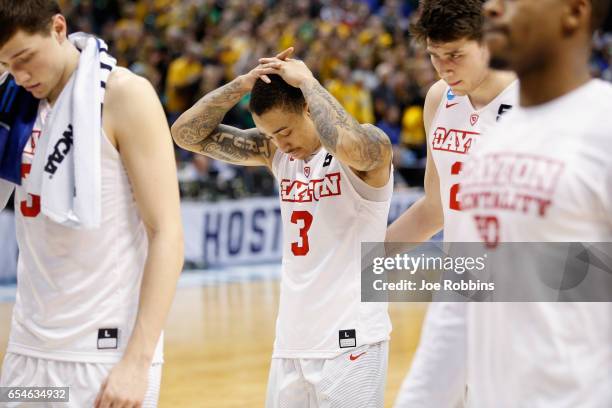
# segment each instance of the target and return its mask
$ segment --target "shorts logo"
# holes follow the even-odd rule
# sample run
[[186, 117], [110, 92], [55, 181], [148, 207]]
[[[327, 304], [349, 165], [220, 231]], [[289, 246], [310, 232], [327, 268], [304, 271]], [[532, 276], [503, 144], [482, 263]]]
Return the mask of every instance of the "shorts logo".
[[339, 333], [339, 344], [340, 348], [345, 348], [356, 347], [356, 331], [355, 329], [351, 329], [349, 330], [340, 330]]
[[356, 355], [350, 354], [349, 358], [351, 362], [356, 360], [363, 355], [367, 353], [368, 352], [363, 352], [361, 353]]
[[103, 328], [98, 330], [97, 349], [118, 349], [118, 328]]

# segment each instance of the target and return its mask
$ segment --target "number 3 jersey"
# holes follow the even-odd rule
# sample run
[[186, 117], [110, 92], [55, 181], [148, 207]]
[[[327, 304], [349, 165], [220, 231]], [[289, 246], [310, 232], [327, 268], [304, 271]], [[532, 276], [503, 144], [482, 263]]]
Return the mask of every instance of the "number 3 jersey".
[[459, 175], [471, 151], [480, 143], [480, 139], [487, 136], [489, 131], [503, 115], [514, 107], [518, 101], [518, 81], [514, 81], [487, 105], [479, 110], [474, 108], [468, 96], [460, 96], [453, 94], [452, 90], [448, 87], [437, 110], [429, 130], [428, 141], [439, 178], [440, 194], [444, 215], [444, 241], [463, 241], [459, 229], [459, 204], [456, 197], [459, 192]]
[[384, 242], [393, 184], [392, 174], [384, 188], [375, 188], [368, 185], [322, 147], [308, 162], [295, 160], [278, 149], [273, 159], [272, 170], [279, 184], [283, 230], [283, 254], [280, 299], [273, 358], [331, 358], [362, 345], [388, 340], [391, 329], [386, 303], [361, 303], [361, 242]]
[[[130, 336], [136, 318], [141, 283], [148, 246], [146, 231], [139, 215], [127, 174], [118, 152], [105, 136], [101, 134], [101, 181], [102, 213], [101, 228], [85, 230], [66, 227], [52, 221], [40, 211], [45, 198], [27, 194], [28, 179], [34, 155], [45, 152], [36, 152], [36, 145], [43, 131], [47, 116], [54, 113], [46, 101], [41, 101], [33, 133], [24, 150], [22, 158], [22, 186], [17, 186], [15, 193], [16, 232], [19, 247], [17, 296], [13, 312], [8, 351], [33, 357], [65, 361], [100, 363], [115, 363], [120, 360]], [[154, 362], [162, 362], [161, 340], [154, 358]]]

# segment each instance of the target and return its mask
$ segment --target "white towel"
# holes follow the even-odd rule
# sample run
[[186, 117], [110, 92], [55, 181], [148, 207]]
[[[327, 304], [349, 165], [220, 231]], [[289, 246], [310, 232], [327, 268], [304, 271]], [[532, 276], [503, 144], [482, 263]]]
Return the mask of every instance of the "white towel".
[[96, 37], [82, 33], [74, 33], [68, 38], [81, 52], [78, 66], [61, 93], [49, 115], [38, 143], [26, 189], [29, 193], [41, 196], [42, 213], [58, 223], [75, 228], [92, 229], [99, 228], [101, 221], [101, 157], [102, 113], [106, 83], [110, 74], [116, 65], [116, 60], [109, 55], [107, 45]]

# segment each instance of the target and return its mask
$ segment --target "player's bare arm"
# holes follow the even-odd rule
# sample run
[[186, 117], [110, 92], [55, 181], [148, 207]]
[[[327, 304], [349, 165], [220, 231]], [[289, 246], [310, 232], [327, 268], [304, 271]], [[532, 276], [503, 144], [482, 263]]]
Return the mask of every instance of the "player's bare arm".
[[104, 127], [108, 137], [116, 145], [127, 172], [137, 205], [148, 235], [149, 246], [142, 279], [138, 311], [134, 328], [121, 361], [113, 368], [101, 388], [96, 407], [119, 406], [141, 403], [147, 388], [149, 369], [175, 293], [176, 283], [183, 266], [183, 234], [180, 213], [180, 205], [172, 140], [162, 107], [153, 88], [148, 81], [124, 69], [116, 69], [108, 80], [104, 112]]
[[370, 124], [361, 125], [353, 117], [349, 115], [335, 98], [313, 77], [308, 80], [300, 87], [303, 92], [323, 145], [341, 160], [356, 170], [366, 172], [378, 169], [389, 164], [391, 157], [391, 144], [387, 135], [375, 126]]
[[[439, 179], [436, 167], [428, 144], [424, 186], [425, 194], [388, 227], [386, 238], [386, 242], [403, 242], [410, 243], [423, 242], [428, 240], [443, 228], [444, 221], [443, 210], [441, 202]], [[432, 122], [446, 90], [446, 83], [440, 80], [430, 88], [426, 97], [424, 109], [424, 122], [427, 138], [429, 137]]]
[[250, 92], [256, 80], [260, 77], [266, 81], [265, 75], [274, 72], [265, 65], [260, 65], [247, 74], [238, 77], [229, 83], [204, 96], [192, 107], [181, 115], [172, 127], [172, 135], [175, 141], [181, 148], [234, 164], [249, 165], [265, 165], [270, 167], [276, 148], [270, 140], [255, 128], [244, 130], [221, 124], [226, 113], [241, 100], [243, 96]]
[[[299, 60], [277, 58], [264, 58], [259, 61], [265, 64], [271, 64], [288, 84], [301, 89], [323, 146], [341, 162], [351, 167], [357, 175], [369, 184], [378, 187], [385, 185], [389, 178], [392, 155], [392, 147], [388, 136], [378, 128], [370, 124], [361, 125], [356, 119], [349, 115], [337, 100], [319, 83], [305, 64]], [[286, 51], [292, 52], [291, 48]]]

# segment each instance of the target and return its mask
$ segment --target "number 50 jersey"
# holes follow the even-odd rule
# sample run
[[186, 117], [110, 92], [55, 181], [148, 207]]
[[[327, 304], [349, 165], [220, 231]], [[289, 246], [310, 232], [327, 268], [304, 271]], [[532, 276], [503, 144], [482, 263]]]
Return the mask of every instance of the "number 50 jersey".
[[279, 184], [283, 230], [283, 252], [280, 299], [273, 358], [331, 358], [359, 346], [388, 340], [391, 329], [386, 303], [361, 303], [361, 242], [384, 242], [393, 184], [392, 174], [384, 187], [376, 188], [369, 186], [322, 147], [308, 162], [296, 160], [277, 149], [271, 168]]
[[461, 170], [470, 153], [478, 144], [480, 138], [487, 137], [490, 128], [494, 126], [501, 116], [517, 104], [519, 88], [518, 81], [514, 81], [487, 105], [479, 110], [474, 108], [468, 96], [459, 96], [454, 94], [449, 86], [437, 110], [429, 130], [428, 141], [439, 178], [440, 194], [444, 215], [444, 240], [450, 242], [462, 240], [459, 229], [459, 215], [460, 207], [457, 198], [460, 187], [459, 183]]

